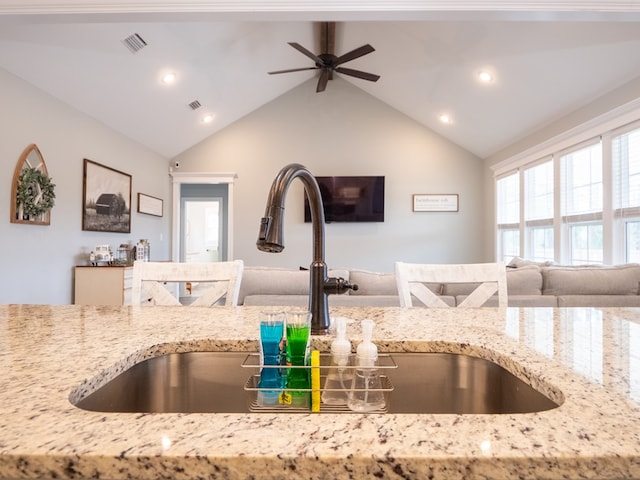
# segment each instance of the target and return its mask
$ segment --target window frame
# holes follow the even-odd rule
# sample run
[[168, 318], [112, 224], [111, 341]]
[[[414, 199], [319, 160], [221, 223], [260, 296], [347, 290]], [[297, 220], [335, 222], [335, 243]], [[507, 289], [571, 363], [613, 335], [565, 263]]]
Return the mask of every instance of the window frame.
[[[627, 244], [626, 223], [640, 220], [640, 206], [624, 209], [624, 213], [614, 208], [616, 191], [614, 187], [614, 164], [612, 144], [614, 138], [640, 128], [640, 97], [634, 100], [615, 108], [571, 129], [554, 136], [517, 154], [490, 166], [494, 174], [495, 181], [509, 174], [518, 173], [520, 184], [520, 222], [516, 225], [509, 225], [509, 228], [518, 228], [520, 232], [520, 256], [526, 258], [530, 255], [531, 241], [527, 239], [525, 216], [526, 203], [523, 171], [545, 161], [551, 156], [554, 164], [554, 262], [566, 264], [570, 262], [570, 257], [568, 240], [569, 236], [562, 210], [562, 193], [558, 185], [561, 174], [560, 155], [600, 139], [602, 156], [602, 213], [582, 214], [568, 219], [574, 222], [602, 221], [603, 264], [625, 263], [629, 261]], [[495, 246], [496, 258], [502, 258], [502, 250], [498, 237], [499, 229], [508, 225], [498, 225], [496, 204], [495, 236]], [[494, 198], [497, 204], [497, 183], [495, 183]], [[542, 226], [538, 221], [534, 226]]]

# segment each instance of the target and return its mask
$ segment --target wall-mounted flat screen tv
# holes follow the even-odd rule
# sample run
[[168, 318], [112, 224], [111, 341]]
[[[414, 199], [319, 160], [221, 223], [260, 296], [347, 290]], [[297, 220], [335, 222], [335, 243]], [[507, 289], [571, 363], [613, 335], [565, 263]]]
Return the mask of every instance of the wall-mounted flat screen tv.
[[[320, 189], [324, 207], [325, 222], [384, 222], [385, 176], [320, 176], [316, 178]], [[311, 216], [308, 199], [305, 191], [304, 199], [305, 207], [305, 222], [311, 222]]]

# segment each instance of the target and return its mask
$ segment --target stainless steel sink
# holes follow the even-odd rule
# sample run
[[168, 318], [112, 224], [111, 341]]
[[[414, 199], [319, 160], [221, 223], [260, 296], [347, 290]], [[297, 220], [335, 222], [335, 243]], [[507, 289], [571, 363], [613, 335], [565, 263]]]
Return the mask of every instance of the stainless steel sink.
[[512, 374], [501, 366], [491, 361], [467, 355], [444, 353], [404, 353], [392, 355], [399, 368], [387, 372], [393, 386], [389, 411], [395, 413], [434, 413], [489, 414], [525, 413], [544, 411], [560, 406]]
[[[104, 412], [185, 413], [249, 413], [248, 394], [243, 388], [251, 372], [241, 366], [247, 354], [238, 352], [191, 352], [164, 355], [138, 363], [75, 404], [81, 409]], [[388, 413], [418, 413], [499, 414], [536, 412], [556, 408], [558, 404], [534, 389], [497, 364], [487, 360], [465, 355], [445, 353], [392, 353], [397, 369], [380, 369], [394, 387], [389, 397]]]

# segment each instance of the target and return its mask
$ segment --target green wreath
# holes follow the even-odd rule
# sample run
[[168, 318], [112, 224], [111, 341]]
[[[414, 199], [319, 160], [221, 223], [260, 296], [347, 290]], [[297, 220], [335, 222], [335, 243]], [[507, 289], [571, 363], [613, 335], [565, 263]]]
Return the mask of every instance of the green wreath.
[[48, 175], [37, 169], [32, 167], [23, 168], [18, 180], [17, 193], [17, 203], [22, 206], [24, 214], [37, 217], [47, 212], [54, 206], [55, 200], [55, 194], [54, 190], [55, 186]]

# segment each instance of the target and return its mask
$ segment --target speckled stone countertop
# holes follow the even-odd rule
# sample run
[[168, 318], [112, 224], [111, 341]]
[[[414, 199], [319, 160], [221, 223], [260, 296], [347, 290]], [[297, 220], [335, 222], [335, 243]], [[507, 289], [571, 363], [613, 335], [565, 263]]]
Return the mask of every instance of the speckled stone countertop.
[[[348, 326], [348, 334], [354, 343], [361, 339], [358, 320], [369, 317], [376, 321], [375, 340], [381, 351], [449, 351], [489, 357], [522, 378], [534, 378], [537, 388], [561, 401], [559, 408], [539, 413], [494, 415], [332, 414], [125, 414], [89, 412], [77, 408], [69, 402], [72, 391], [77, 396], [136, 361], [173, 351], [210, 350], [257, 351], [259, 307], [222, 308], [43, 306], [5, 305], [0, 307], [0, 478], [225, 479], [502, 478], [640, 478], [640, 309], [465, 309], [333, 308], [330, 313], [357, 320]], [[314, 336], [313, 346], [327, 352], [331, 338]]]

